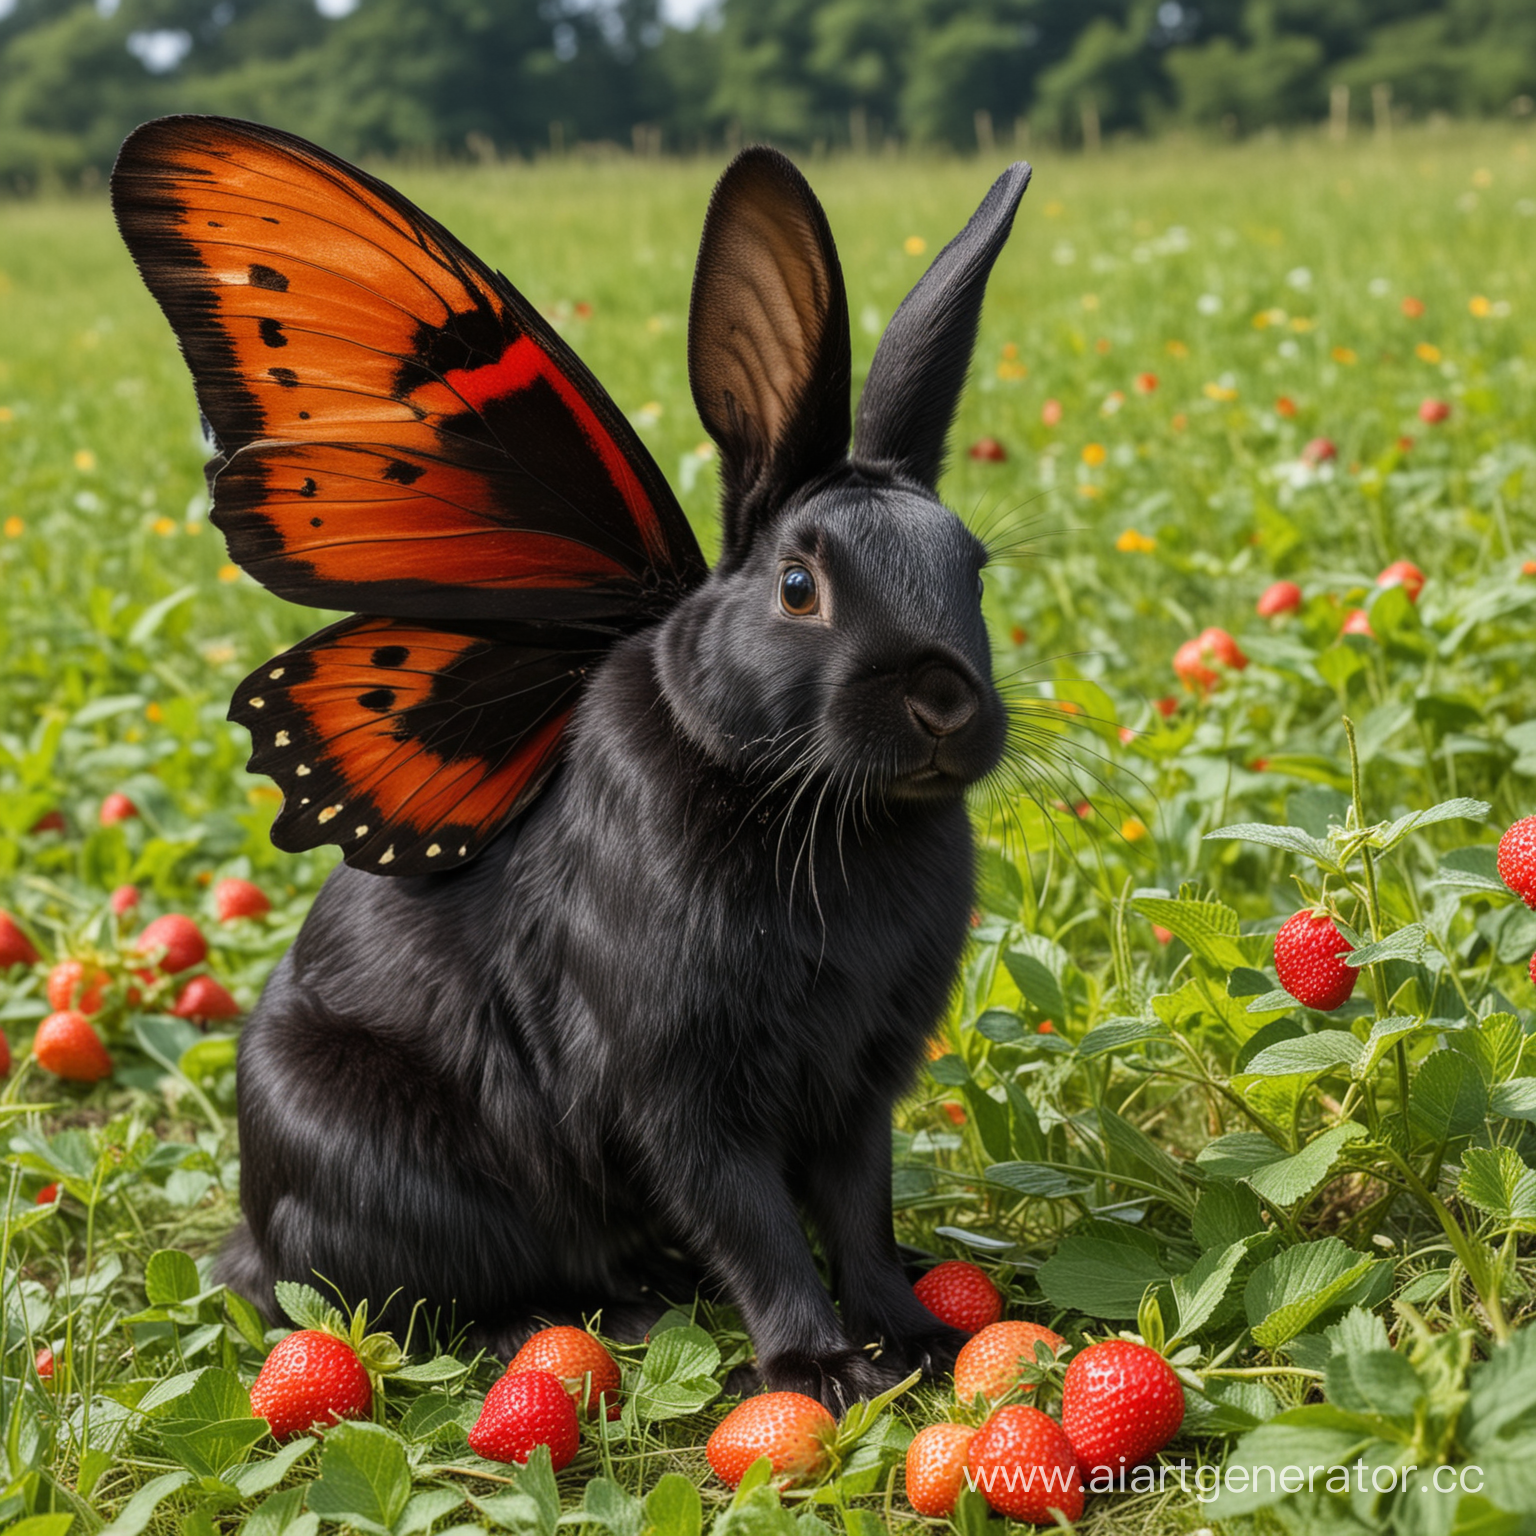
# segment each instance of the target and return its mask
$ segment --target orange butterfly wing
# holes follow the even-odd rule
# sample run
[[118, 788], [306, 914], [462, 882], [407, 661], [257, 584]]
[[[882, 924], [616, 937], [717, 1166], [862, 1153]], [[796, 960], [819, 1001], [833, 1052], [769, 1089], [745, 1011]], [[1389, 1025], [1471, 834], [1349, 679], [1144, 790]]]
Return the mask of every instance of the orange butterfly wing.
[[126, 243], [179, 339], [220, 453], [208, 466], [214, 514], [235, 560], [270, 589], [292, 601], [368, 614], [327, 629], [253, 674], [237, 691], [231, 714], [253, 732], [252, 768], [274, 776], [286, 795], [273, 840], [292, 850], [335, 841], [358, 866], [399, 874], [449, 868], [471, 856], [535, 795], [558, 758], [562, 733], [585, 676], [615, 637], [661, 615], [705, 574], [697, 543], [668, 485], [627, 421], [577, 357], [514, 288], [395, 190], [302, 140], [273, 129], [218, 118], [178, 117], [150, 122], [127, 139], [113, 175], [113, 204]]

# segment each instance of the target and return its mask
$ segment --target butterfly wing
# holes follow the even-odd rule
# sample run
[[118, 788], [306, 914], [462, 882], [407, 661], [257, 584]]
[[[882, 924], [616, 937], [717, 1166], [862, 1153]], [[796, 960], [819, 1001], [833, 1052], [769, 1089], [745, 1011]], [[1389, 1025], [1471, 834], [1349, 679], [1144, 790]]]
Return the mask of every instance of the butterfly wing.
[[705, 574], [703, 557], [675, 498], [632, 427], [575, 355], [518, 291], [396, 191], [301, 139], [266, 127], [209, 117], [173, 117], [146, 124], [126, 140], [111, 183], [115, 213], [131, 253], [179, 339], [219, 451], [209, 467], [213, 514], [237, 563], [285, 599], [367, 614], [331, 627], [255, 672], [238, 690], [230, 713], [253, 732], [252, 768], [273, 775], [286, 795], [273, 840], [288, 850], [338, 842], [350, 863], [391, 874], [446, 869], [469, 858], [535, 795], [553, 766], [582, 679], [615, 637], [662, 613]]

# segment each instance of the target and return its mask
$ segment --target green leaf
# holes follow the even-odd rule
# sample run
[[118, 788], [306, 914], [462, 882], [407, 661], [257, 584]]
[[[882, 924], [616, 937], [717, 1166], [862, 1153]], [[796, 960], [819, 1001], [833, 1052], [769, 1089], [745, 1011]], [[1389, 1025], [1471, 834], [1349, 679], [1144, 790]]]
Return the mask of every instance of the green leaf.
[[1246, 1003], [1246, 1012], [1255, 1014], [1285, 1012], [1298, 1006], [1297, 1000], [1288, 992], [1283, 989], [1276, 988], [1251, 997]]
[[1327, 843], [1298, 828], [1257, 823], [1243, 823], [1223, 827], [1205, 834], [1205, 840], [1240, 840], [1273, 847], [1304, 856], [1330, 872], [1339, 873], [1337, 861]]
[[465, 1502], [466, 1495], [461, 1489], [441, 1487], [418, 1491], [411, 1496], [394, 1527], [395, 1536], [416, 1536], [430, 1529], [434, 1523]]
[[975, 1027], [984, 1037], [996, 1043], [1005, 1044], [1019, 1043], [1027, 1037], [1024, 1028], [1016, 1013], [1001, 1009], [988, 1009], [976, 1020]]
[[720, 1388], [712, 1373], [720, 1366], [720, 1351], [711, 1337], [702, 1329], [692, 1325], [668, 1329], [655, 1335], [642, 1364], [641, 1380], [634, 1394], [637, 1412], [647, 1423], [686, 1415], [696, 1412], [718, 1395]]
[[1167, 929], [1184, 942], [1194, 954], [1225, 971], [1246, 966], [1251, 962], [1239, 940], [1238, 914], [1224, 903], [1143, 896], [1137, 896], [1132, 904], [1151, 921]]
[[1374, 1021], [1367, 1040], [1364, 1053], [1355, 1068], [1354, 1075], [1358, 1081], [1369, 1076], [1386, 1052], [1400, 1039], [1416, 1030], [1425, 1022], [1417, 1015], [1394, 1015]]
[[311, 1287], [297, 1282], [279, 1281], [274, 1286], [274, 1293], [279, 1306], [297, 1328], [327, 1331], [344, 1331], [341, 1312]]
[[1222, 1249], [1265, 1231], [1258, 1200], [1249, 1186], [1223, 1180], [1212, 1180], [1202, 1190], [1192, 1215], [1192, 1229], [1195, 1240], [1203, 1250]]
[[1313, 1076], [1355, 1067], [1364, 1052], [1364, 1046], [1346, 1030], [1326, 1029], [1310, 1035], [1302, 1035], [1277, 1042], [1258, 1052], [1242, 1069], [1245, 1074], [1269, 1077], [1300, 1075]]
[[690, 1479], [678, 1473], [667, 1473], [661, 1477], [645, 1499], [645, 1516], [651, 1529], [650, 1536], [700, 1536], [702, 1525], [702, 1501], [698, 1489]]
[[1475, 1063], [1461, 1052], [1442, 1048], [1426, 1057], [1412, 1081], [1409, 1105], [1409, 1120], [1414, 1131], [1422, 1141], [1435, 1145], [1469, 1134], [1482, 1123], [1488, 1111], [1488, 1090], [1482, 1075]]
[[1359, 946], [1342, 957], [1344, 965], [1357, 970], [1369, 964], [1395, 960], [1417, 961], [1423, 953], [1428, 937], [1425, 925], [1416, 923], [1403, 927], [1380, 941]]
[[1485, 1213], [1504, 1223], [1530, 1224], [1536, 1221], [1536, 1174], [1511, 1147], [1502, 1146], [1489, 1149], [1469, 1147], [1463, 1155], [1457, 1194]]
[[1125, 1118], [1111, 1110], [1102, 1109], [1097, 1112], [1098, 1125], [1105, 1146], [1106, 1160], [1111, 1176], [1126, 1175], [1137, 1178], [1161, 1191], [1169, 1202], [1187, 1214], [1194, 1206], [1193, 1183], [1183, 1166], [1159, 1145]]
[[320, 1478], [309, 1488], [308, 1508], [322, 1518], [353, 1525], [376, 1536], [388, 1536], [410, 1499], [411, 1476], [403, 1444], [392, 1432], [373, 1424], [342, 1422], [326, 1432]]
[[161, 1426], [161, 1440], [167, 1454], [187, 1467], [199, 1477], [223, 1480], [229, 1471], [245, 1461], [254, 1445], [268, 1434], [267, 1421], [248, 1416], [210, 1421], [202, 1418], [169, 1420]]
[[1036, 1277], [1047, 1298], [1056, 1305], [1101, 1318], [1134, 1319], [1148, 1285], [1167, 1284], [1168, 1273], [1154, 1256], [1143, 1249], [1099, 1238], [1069, 1235], [1061, 1241], [1054, 1255], [1041, 1266]]
[[451, 1356], [439, 1355], [426, 1361], [401, 1367], [392, 1372], [390, 1379], [394, 1382], [403, 1381], [415, 1383], [435, 1383], [451, 1380], [466, 1373], [469, 1367]]
[[970, 1071], [963, 1058], [950, 1053], [928, 1063], [928, 1072], [935, 1082], [948, 1086], [962, 1086], [971, 1080]]
[[[1331, 1470], [1353, 1464], [1372, 1437], [1368, 1432], [1356, 1433], [1315, 1424], [1286, 1422], [1293, 1417], [1289, 1413], [1267, 1423], [1245, 1436], [1226, 1461], [1223, 1478], [1216, 1498], [1202, 1507], [1204, 1515], [1218, 1519], [1230, 1519], [1276, 1504], [1286, 1497], [1280, 1480], [1287, 1468], [1299, 1468], [1302, 1487], [1313, 1467]], [[1326, 1487], [1325, 1479], [1318, 1475], [1315, 1484]]]
[[303, 1436], [287, 1443], [274, 1456], [242, 1466], [227, 1479], [234, 1484], [245, 1498], [249, 1499], [274, 1487], [283, 1480], [291, 1469], [317, 1442], [313, 1437]]
[[113, 1521], [98, 1532], [96, 1536], [138, 1536], [149, 1523], [161, 1503], [192, 1480], [191, 1472], [182, 1470], [163, 1474], [146, 1483], [136, 1491]]
[[1048, 1199], [1081, 1198], [1092, 1190], [1094, 1180], [1090, 1173], [1077, 1174], [1038, 1163], [1012, 1161], [988, 1166], [984, 1175], [987, 1182], [1027, 1195]]
[[28, 1516], [8, 1526], [11, 1536], [64, 1536], [76, 1517], [71, 1512], [64, 1512]]
[[1242, 1239], [1221, 1250], [1206, 1250], [1187, 1275], [1172, 1277], [1171, 1288], [1177, 1309], [1179, 1337], [1185, 1337], [1199, 1330], [1213, 1315], [1224, 1299], [1235, 1273], [1246, 1256], [1251, 1239]]
[[1536, 1077], [1523, 1077], [1495, 1084], [1490, 1092], [1490, 1106], [1493, 1113], [1507, 1118], [1536, 1123]]
[[1077, 1054], [1084, 1059], [1091, 1059], [1151, 1039], [1168, 1038], [1168, 1031], [1159, 1020], [1141, 1018], [1113, 1018], [1087, 1032], [1077, 1044]]
[[170, 1306], [187, 1300], [199, 1294], [203, 1286], [193, 1260], [184, 1252], [166, 1249], [155, 1252], [147, 1262], [145, 1273], [145, 1289], [148, 1301], [154, 1306]]
[[197, 596], [199, 589], [195, 584], [181, 587], [147, 607], [139, 616], [127, 634], [127, 644], [134, 648], [141, 648], [157, 633], [164, 621], [173, 610]]
[[1325, 1391], [1330, 1402], [1345, 1410], [1365, 1414], [1376, 1414], [1412, 1423], [1416, 1408], [1425, 1396], [1425, 1385], [1406, 1358], [1387, 1348], [1362, 1352], [1336, 1349], [1325, 1370]]
[[466, 1430], [472, 1426], [478, 1414], [478, 1403], [476, 1399], [436, 1393], [427, 1393], [417, 1397], [406, 1411], [399, 1425], [400, 1434], [408, 1441], [414, 1443], [462, 1439]]
[[303, 1486], [272, 1493], [240, 1526], [240, 1536], [314, 1536], [319, 1524], [318, 1516], [301, 1512], [306, 1491]]
[[1058, 979], [1038, 957], [1021, 950], [1010, 950], [1003, 955], [1004, 965], [1025, 999], [1042, 1014], [1054, 1021], [1060, 1022], [1066, 1014], [1066, 1002]]
[[1365, 1128], [1354, 1122], [1345, 1122], [1319, 1134], [1296, 1154], [1289, 1154], [1259, 1133], [1232, 1133], [1209, 1143], [1196, 1160], [1210, 1177], [1244, 1179], [1263, 1198], [1278, 1206], [1290, 1206], [1310, 1195], [1330, 1172], [1343, 1146], [1367, 1134]]
[[1379, 1270], [1384, 1264], [1390, 1277], [1391, 1260], [1376, 1261], [1357, 1252], [1335, 1237], [1288, 1247], [1256, 1268], [1245, 1289], [1244, 1305], [1255, 1342], [1266, 1348], [1278, 1348], [1332, 1310], [1362, 1302], [1372, 1291]]
[[1475, 1452], [1480, 1453], [1495, 1439], [1514, 1429], [1528, 1431], [1536, 1427], [1536, 1329], [1528, 1326], [1514, 1332], [1507, 1343], [1494, 1347], [1487, 1360], [1473, 1366], [1470, 1374], [1468, 1399], [1458, 1427], [1463, 1440]]
[[1383, 851], [1390, 850], [1414, 831], [1429, 825], [1454, 819], [1481, 821], [1486, 819], [1492, 808], [1488, 803], [1464, 797], [1449, 800], [1419, 811], [1410, 812], [1384, 827], [1374, 830], [1370, 840], [1373, 846]]

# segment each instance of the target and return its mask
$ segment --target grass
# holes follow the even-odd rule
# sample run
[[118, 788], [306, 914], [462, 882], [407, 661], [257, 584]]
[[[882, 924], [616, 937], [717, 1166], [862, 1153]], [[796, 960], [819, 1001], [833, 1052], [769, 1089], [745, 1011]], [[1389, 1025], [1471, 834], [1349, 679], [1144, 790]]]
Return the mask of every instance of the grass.
[[[976, 941], [927, 1076], [898, 1116], [899, 1236], [988, 1267], [1016, 1314], [1088, 1335], [1158, 1327], [1190, 1383], [1186, 1434], [1167, 1454], [1204, 1465], [1275, 1462], [1352, 1435], [1373, 1463], [1483, 1467], [1484, 1493], [1198, 1498], [1166, 1489], [1090, 1499], [1083, 1530], [1306, 1529], [1511, 1529], [1536, 1511], [1522, 1468], [1533, 1449], [1527, 1344], [1536, 1080], [1524, 1066], [1536, 921], [1496, 880], [1491, 844], [1532, 803], [1533, 479], [1536, 166], [1525, 130], [1402, 133], [1391, 143], [1158, 144], [1042, 163], [993, 282], [944, 494], [1001, 547], [986, 587], [996, 655], [1030, 744], [1032, 774], [976, 801], [985, 842]], [[288, 1462], [232, 1424], [269, 1341], [240, 1301], [207, 1288], [205, 1259], [236, 1214], [232, 1035], [170, 1018], [168, 982], [129, 1004], [123, 943], [147, 914], [186, 910], [207, 929], [211, 969], [248, 1007], [331, 862], [277, 854], [266, 839], [276, 792], [243, 772], [247, 741], [222, 715], [244, 672], [320, 624], [235, 572], [207, 521], [196, 416], [187, 375], [99, 200], [9, 205], [0, 232], [0, 630], [0, 900], [51, 959], [88, 956], [115, 979], [99, 1020], [118, 1070], [91, 1090], [55, 1081], [27, 1058], [47, 966], [0, 974], [0, 1017], [17, 1061], [4, 1090], [0, 1520], [61, 1515], [27, 1533], [312, 1528], [551, 1527], [549, 1480], [475, 1462], [461, 1436], [494, 1369], [465, 1358], [386, 1385], [379, 1430], [337, 1431]], [[399, 175], [400, 185], [546, 308], [632, 416], [712, 550], [713, 467], [687, 393], [683, 351], [692, 254], [715, 166], [548, 163]], [[939, 1387], [914, 1391], [865, 1428], [842, 1471], [807, 1501], [751, 1490], [732, 1507], [700, 1455], [720, 1408], [705, 1386], [664, 1417], [660, 1357], [625, 1354], [627, 1413], [558, 1480], [559, 1501], [613, 1531], [697, 1529], [671, 1472], [699, 1485], [715, 1530], [915, 1528], [896, 1465], [910, 1429], [956, 1410]], [[808, 166], [841, 243], [860, 374], [893, 307], [983, 193], [989, 166], [889, 159]], [[1326, 1016], [1276, 997], [1269, 938], [1285, 915], [1320, 898], [1374, 955], [1350, 1004]], [[1251, 662], [1206, 693], [1181, 690], [1170, 667], [1177, 645], [1213, 625], [1231, 632]], [[744, 1346], [728, 1312], [699, 1312], [687, 1376], [719, 1379]], [[235, 874], [263, 885], [274, 913], [228, 925], [211, 920], [210, 883]], [[1297, 614], [1264, 622], [1253, 602], [1279, 576], [1306, 594]], [[1417, 603], [1374, 577], [1402, 557], [1429, 578]], [[103, 829], [97, 805], [120, 789], [143, 814]], [[119, 923], [106, 896], [124, 882], [142, 890], [138, 913]], [[1393, 818], [1436, 805], [1444, 818], [1393, 830]], [[983, 436], [1003, 444], [1003, 463], [967, 456]], [[1420, 420], [1426, 398], [1450, 404], [1447, 421]], [[1373, 634], [1340, 636], [1358, 606]], [[64, 832], [30, 830], [59, 810]]]

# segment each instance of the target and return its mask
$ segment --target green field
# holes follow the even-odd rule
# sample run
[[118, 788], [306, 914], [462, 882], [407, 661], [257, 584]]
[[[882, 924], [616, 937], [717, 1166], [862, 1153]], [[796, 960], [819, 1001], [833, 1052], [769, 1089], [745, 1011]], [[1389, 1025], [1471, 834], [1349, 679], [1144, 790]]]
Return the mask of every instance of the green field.
[[[1536, 800], [1536, 157], [1525, 129], [1402, 131], [1390, 142], [1159, 143], [1041, 161], [993, 283], [943, 494], [997, 549], [985, 602], [1027, 753], [975, 803], [985, 845], [975, 946], [926, 1078], [898, 1116], [899, 1236], [922, 1250], [982, 1263], [1018, 1315], [1050, 1324], [1074, 1342], [1134, 1328], [1147, 1295], [1188, 1386], [1185, 1430], [1166, 1462], [1478, 1466], [1482, 1492], [1276, 1496], [1142, 1492], [1090, 1497], [1081, 1530], [1518, 1531], [1536, 1521], [1536, 1252], [1536, 1060], [1525, 1064], [1536, 919], [1496, 878], [1492, 845]], [[0, 899], [45, 957], [0, 973], [0, 1015], [14, 1061], [2, 1094], [0, 1522], [60, 1512], [25, 1534], [315, 1530], [315, 1521], [398, 1536], [465, 1525], [553, 1532], [548, 1476], [478, 1462], [462, 1436], [497, 1368], [484, 1360], [387, 1384], [375, 1431], [341, 1430], [292, 1457], [246, 1426], [249, 1386], [269, 1345], [247, 1309], [207, 1284], [205, 1259], [236, 1216], [233, 1039], [170, 1016], [171, 982], [128, 1002], [128, 942], [147, 916], [186, 911], [208, 932], [211, 970], [249, 1008], [332, 860], [279, 854], [266, 839], [277, 792], [243, 772], [248, 740], [223, 718], [230, 692], [251, 667], [323, 623], [240, 575], [208, 522], [193, 392], [168, 331], [97, 200], [6, 204], [0, 214]], [[693, 252], [716, 165], [561, 161], [496, 169], [386, 172], [547, 311], [636, 423], [711, 551], [715, 468], [688, 394], [683, 353]], [[944, 1388], [915, 1389], [868, 1427], [837, 1474], [809, 1493], [728, 1495], [701, 1454], [724, 1402], [661, 1387], [643, 1348], [622, 1351], [627, 1409], [558, 1479], [561, 1504], [616, 1536], [700, 1529], [676, 1483], [642, 1506], [666, 1473], [696, 1481], [716, 1533], [915, 1529], [899, 1466], [911, 1430], [957, 1412]], [[890, 313], [1001, 166], [892, 158], [806, 164], [840, 242], [860, 374]], [[1277, 996], [1270, 935], [1321, 891], [1359, 945], [1379, 941], [1351, 1002], [1324, 1015]], [[97, 1022], [117, 1070], [91, 1089], [56, 1080], [29, 1058], [50, 962], [72, 956], [112, 978]], [[1175, 648], [1211, 625], [1231, 632], [1250, 662], [1202, 695], [1175, 680]], [[699, 1310], [688, 1374], [721, 1378], [743, 1343], [729, 1312]], [[210, 884], [232, 874], [260, 883], [275, 905], [262, 920], [214, 921]], [[1254, 602], [1279, 577], [1300, 584], [1300, 611], [1264, 621]], [[1403, 558], [1428, 578], [1417, 601], [1376, 574]], [[118, 790], [142, 813], [103, 828], [100, 801]], [[120, 924], [107, 894], [129, 882], [143, 900]], [[1002, 463], [966, 453], [985, 436], [1004, 445]], [[983, 1512], [967, 1499], [955, 1524], [978, 1533]], [[1340, 634], [1358, 608], [1371, 633]]]

